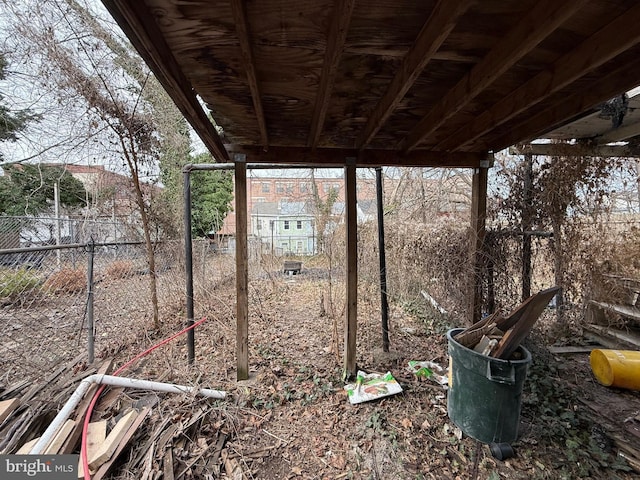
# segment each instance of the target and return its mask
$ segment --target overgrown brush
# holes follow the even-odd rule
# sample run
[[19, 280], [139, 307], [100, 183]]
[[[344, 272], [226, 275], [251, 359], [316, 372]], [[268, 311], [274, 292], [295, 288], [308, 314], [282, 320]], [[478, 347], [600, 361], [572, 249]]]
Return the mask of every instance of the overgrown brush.
[[129, 277], [135, 275], [135, 268], [133, 262], [129, 261], [121, 260], [119, 261], [115, 261], [109, 264], [106, 268], [106, 277], [113, 279], [121, 279]]
[[87, 276], [85, 271], [80, 269], [61, 269], [48, 277], [44, 284], [44, 290], [50, 293], [80, 293], [86, 291], [87, 281]]

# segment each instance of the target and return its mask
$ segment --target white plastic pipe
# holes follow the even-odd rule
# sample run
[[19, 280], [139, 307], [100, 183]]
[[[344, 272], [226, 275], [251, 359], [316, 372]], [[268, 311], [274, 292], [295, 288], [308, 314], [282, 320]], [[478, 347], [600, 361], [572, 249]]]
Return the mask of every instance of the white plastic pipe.
[[77, 388], [32, 449], [29, 454], [42, 454], [46, 447], [54, 437], [58, 430], [65, 422], [82, 399], [92, 384], [99, 384], [172, 393], [196, 393], [211, 398], [223, 399], [226, 395], [225, 391], [220, 391], [208, 389], [196, 389], [192, 387], [116, 376], [95, 374], [83, 379]]

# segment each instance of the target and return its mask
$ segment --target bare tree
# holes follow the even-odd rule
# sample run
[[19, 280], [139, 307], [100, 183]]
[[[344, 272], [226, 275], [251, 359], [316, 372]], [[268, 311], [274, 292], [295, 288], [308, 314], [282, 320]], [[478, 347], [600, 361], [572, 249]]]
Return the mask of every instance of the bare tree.
[[143, 63], [104, 12], [95, 10], [98, 5], [68, 0], [58, 0], [50, 2], [24, 2], [18, 5], [2, 0], [15, 34], [12, 49], [14, 55], [21, 54], [29, 56], [37, 67], [33, 78], [35, 87], [52, 93], [58, 105], [71, 106], [77, 126], [76, 135], [60, 141], [78, 145], [91, 143], [100, 147], [103, 158], [118, 158], [131, 177], [145, 243], [154, 326], [160, 326], [152, 219], [158, 216], [152, 211], [154, 190], [145, 180], [159, 173], [159, 159], [164, 156], [176, 165], [181, 154], [188, 153], [188, 134], [180, 115]]

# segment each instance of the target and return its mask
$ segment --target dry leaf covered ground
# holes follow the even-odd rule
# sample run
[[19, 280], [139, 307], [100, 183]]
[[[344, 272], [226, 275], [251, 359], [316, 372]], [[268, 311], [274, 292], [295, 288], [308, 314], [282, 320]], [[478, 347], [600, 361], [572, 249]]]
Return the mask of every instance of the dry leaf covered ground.
[[[331, 278], [326, 271], [310, 269], [292, 278], [272, 269], [250, 280], [249, 360], [252, 378], [243, 382], [236, 382], [235, 284], [232, 277], [221, 275], [211, 281], [210, 287], [197, 291], [197, 316], [208, 319], [196, 332], [196, 363], [188, 366], [184, 337], [155, 351], [126, 374], [134, 377], [227, 390], [227, 399], [215, 401], [198, 398], [125, 391], [112, 395], [97, 416], [110, 417], [130, 405], [152, 405], [152, 410], [129, 447], [109, 471], [110, 479], [180, 478], [287, 479], [459, 479], [636, 478], [614, 445], [612, 437], [621, 426], [615, 423], [639, 414], [640, 400], [636, 392], [612, 391], [593, 382], [585, 355], [555, 358], [544, 349], [544, 340], [527, 344], [535, 357], [523, 393], [520, 437], [513, 445], [517, 455], [503, 462], [492, 457], [488, 447], [464, 435], [448, 419], [446, 391], [435, 382], [417, 379], [406, 367], [409, 360], [430, 360], [446, 367], [448, 359], [445, 332], [457, 322], [415, 305], [392, 304], [390, 315], [391, 353], [382, 352], [377, 292], [362, 291], [358, 308], [358, 367], [366, 372], [392, 372], [404, 389], [401, 394], [354, 406], [349, 404], [342, 382], [342, 279]], [[147, 331], [148, 325], [114, 313], [112, 324], [105, 323], [98, 356], [115, 358], [119, 365], [154, 343], [169, 336], [179, 328], [184, 313], [177, 311], [175, 325], [166, 324], [163, 332]], [[105, 299], [117, 313], [121, 295], [132, 290], [120, 285], [105, 290]], [[613, 398], [617, 401], [615, 413], [605, 411]], [[601, 404], [601, 415], [593, 414]]]
[[[168, 380], [191, 383], [228, 391], [228, 398], [212, 405], [206, 429], [190, 432], [192, 443], [207, 451], [185, 476], [208, 478], [307, 479], [533, 478], [634, 478], [634, 474], [612, 446], [607, 433], [593, 417], [593, 411], [579, 400], [612, 394], [609, 390], [594, 383], [584, 356], [557, 359], [548, 354], [543, 346], [529, 345], [534, 357], [529, 380], [524, 383], [521, 436], [513, 445], [517, 456], [503, 462], [493, 458], [488, 447], [464, 435], [448, 420], [446, 391], [435, 382], [420, 380], [406, 369], [409, 360], [430, 360], [446, 367], [448, 359], [445, 333], [453, 321], [409, 305], [392, 305], [390, 316], [391, 353], [382, 353], [380, 318], [376, 296], [362, 291], [358, 314], [358, 367], [368, 372], [392, 372], [403, 387], [403, 393], [369, 403], [350, 405], [343, 388], [341, 355], [343, 329], [340, 292], [343, 279], [330, 279], [325, 272], [311, 269], [289, 278], [274, 270], [250, 281], [250, 380], [236, 383], [235, 348], [234, 283], [222, 280], [208, 293], [200, 314], [209, 319], [196, 333], [196, 365], [186, 368], [184, 341], [150, 357], [140, 374], [151, 377], [169, 371]], [[169, 415], [189, 418], [196, 406], [211, 405], [210, 401], [195, 400], [194, 406], [173, 398], [153, 416], [157, 422]], [[630, 415], [640, 407], [635, 392], [613, 392]], [[162, 452], [145, 469], [162, 471]], [[123, 467], [121, 478], [138, 478], [136, 471]], [[215, 448], [223, 433], [223, 448]]]

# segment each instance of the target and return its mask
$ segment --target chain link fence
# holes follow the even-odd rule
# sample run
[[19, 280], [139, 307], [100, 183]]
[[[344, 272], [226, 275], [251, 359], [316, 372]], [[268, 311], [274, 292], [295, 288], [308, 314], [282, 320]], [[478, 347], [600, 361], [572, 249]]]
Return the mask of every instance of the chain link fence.
[[[97, 358], [116, 353], [124, 345], [138, 342], [154, 322], [146, 250], [136, 231], [116, 222], [93, 222], [65, 219], [5, 218], [0, 219], [0, 321], [4, 331], [4, 338], [0, 345], [0, 384], [7, 384], [19, 378], [30, 378], [56, 369], [58, 365], [76, 359], [88, 361], [93, 353]], [[180, 242], [155, 243], [155, 258], [159, 308], [162, 318], [180, 315], [184, 302], [184, 250]]]

